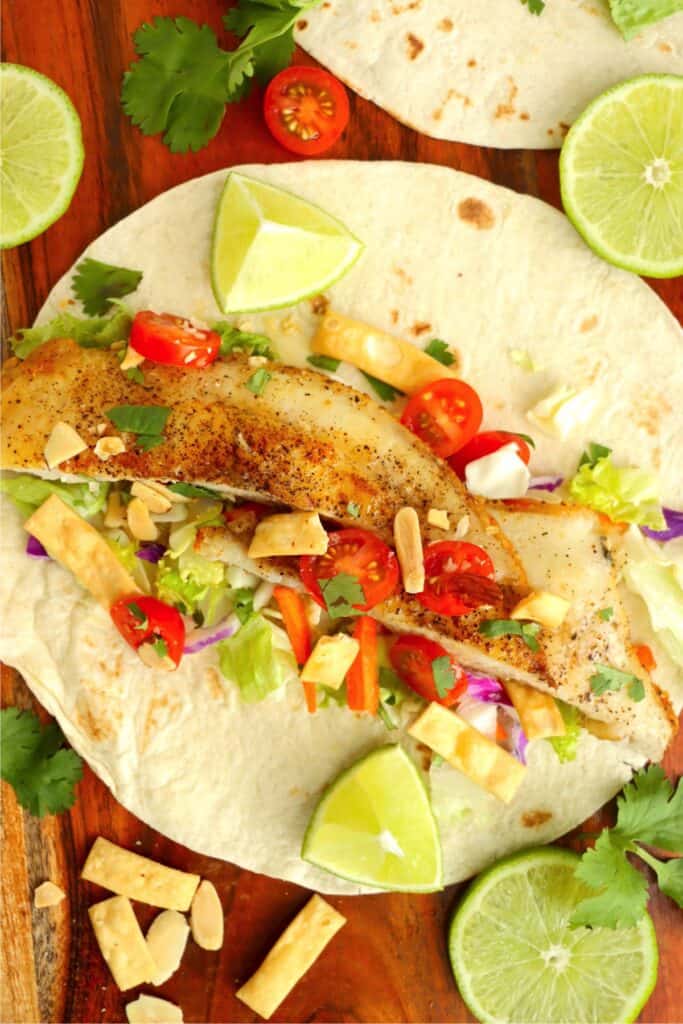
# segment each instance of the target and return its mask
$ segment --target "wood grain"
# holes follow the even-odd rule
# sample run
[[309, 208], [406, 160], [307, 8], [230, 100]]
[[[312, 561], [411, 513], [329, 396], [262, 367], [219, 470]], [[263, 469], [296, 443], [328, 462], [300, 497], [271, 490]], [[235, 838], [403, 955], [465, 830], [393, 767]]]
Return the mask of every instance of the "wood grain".
[[[87, 768], [71, 813], [37, 822], [18, 808], [10, 788], [2, 786], [3, 834], [1, 988], [0, 1013], [4, 1022], [123, 1021], [125, 1005], [136, 993], [120, 994], [110, 980], [87, 921], [86, 909], [104, 893], [78, 880], [79, 869], [94, 837], [100, 834], [174, 866], [196, 871], [215, 882], [226, 913], [226, 938], [222, 951], [208, 954], [190, 943], [180, 971], [159, 992], [183, 1007], [186, 1021], [251, 1021], [256, 1019], [233, 995], [307, 897], [303, 889], [191, 853], [145, 826], [113, 800], [103, 785]], [[123, 216], [170, 186], [219, 168], [249, 161], [278, 162], [291, 158], [268, 137], [260, 118], [258, 94], [228, 113], [218, 137], [200, 153], [173, 157], [158, 139], [141, 137], [122, 113], [118, 97], [121, 75], [133, 56], [131, 33], [142, 22], [157, 14], [187, 15], [221, 30], [221, 0], [65, 0], [37, 5], [30, 0], [3, 0], [4, 59], [35, 67], [57, 81], [71, 96], [83, 120], [86, 160], [82, 179], [68, 214], [34, 242], [3, 254], [4, 295], [3, 336], [30, 322], [53, 284], [92, 239]], [[446, 923], [459, 894], [453, 887], [435, 897], [394, 895], [331, 899], [350, 921], [275, 1016], [279, 1021], [472, 1021], [454, 986], [447, 959]], [[353, 96], [351, 126], [329, 156], [341, 158], [425, 161], [457, 168], [559, 204], [557, 154], [499, 151], [431, 140], [406, 129], [371, 104]], [[660, 944], [661, 961], [658, 985], [641, 1019], [652, 1022], [679, 1022], [682, 1012], [683, 917], [670, 901], [656, 893], [651, 902]], [[56, 909], [34, 911], [32, 889], [48, 877], [67, 891], [68, 899]], [[2, 704], [36, 705], [22, 681], [8, 669], [2, 676]], [[652, 285], [683, 321], [683, 290], [680, 279]], [[665, 764], [670, 773], [683, 772], [683, 739], [680, 735]], [[144, 927], [155, 911], [138, 906]]]

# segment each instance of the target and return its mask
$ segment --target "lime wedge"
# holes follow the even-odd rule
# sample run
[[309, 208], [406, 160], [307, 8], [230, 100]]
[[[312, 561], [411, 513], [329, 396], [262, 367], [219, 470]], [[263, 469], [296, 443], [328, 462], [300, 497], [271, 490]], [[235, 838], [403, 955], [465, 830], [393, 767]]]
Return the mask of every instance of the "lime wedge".
[[574, 877], [578, 855], [555, 847], [524, 852], [506, 859], [480, 876], [467, 892], [452, 919], [449, 938], [450, 957], [458, 987], [471, 1012], [484, 1024], [513, 1021], [517, 1024], [582, 1024], [589, 1021], [617, 1024], [634, 1021], [654, 988], [657, 974], [658, 952], [652, 920], [646, 914], [636, 927], [614, 930], [603, 928], [569, 928], [569, 920], [579, 900], [596, 893]]
[[0, 213], [0, 248], [13, 247], [34, 238], [62, 215], [69, 205], [81, 175], [84, 158], [80, 119], [68, 96], [51, 80], [29, 68], [4, 62], [0, 67], [0, 187], [3, 195]]
[[346, 272], [359, 257], [364, 246], [341, 223], [323, 210], [292, 194], [232, 171], [228, 178], [219, 203], [215, 221], [212, 249], [212, 284], [217, 303], [223, 312], [228, 314], [252, 312], [292, 305], [325, 289]]
[[570, 129], [561, 151], [560, 172], [563, 204], [569, 218], [591, 248], [609, 262], [638, 274], [666, 278], [683, 274], [683, 75], [643, 75], [617, 85], [594, 100]]
[[442, 887], [442, 861], [438, 832], [424, 784], [416, 767], [408, 755], [396, 744], [373, 751], [340, 776], [323, 796], [310, 821], [303, 844], [302, 857], [313, 864], [356, 883], [397, 891], [418, 892], [433, 891]]

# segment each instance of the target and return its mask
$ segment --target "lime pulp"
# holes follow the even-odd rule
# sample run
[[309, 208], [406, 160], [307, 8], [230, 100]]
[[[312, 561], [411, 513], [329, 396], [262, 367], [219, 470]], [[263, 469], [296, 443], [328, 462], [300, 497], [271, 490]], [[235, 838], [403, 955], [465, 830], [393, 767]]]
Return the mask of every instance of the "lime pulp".
[[596, 892], [574, 877], [578, 855], [558, 848], [541, 848], [509, 857], [482, 874], [467, 892], [452, 918], [448, 943], [451, 961], [459, 991], [473, 1014], [484, 1024], [583, 1024], [588, 1021], [621, 1024], [635, 1020], [652, 991], [657, 977], [658, 951], [653, 924], [648, 914], [634, 927], [618, 929], [570, 927], [569, 922], [577, 903]]

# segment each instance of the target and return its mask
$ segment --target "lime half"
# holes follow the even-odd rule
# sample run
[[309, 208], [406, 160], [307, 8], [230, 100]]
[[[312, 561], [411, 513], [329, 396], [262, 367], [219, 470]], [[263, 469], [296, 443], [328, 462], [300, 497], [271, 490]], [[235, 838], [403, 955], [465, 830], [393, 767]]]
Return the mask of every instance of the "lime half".
[[356, 883], [398, 891], [418, 892], [433, 891], [442, 887], [442, 861], [438, 832], [425, 786], [416, 767], [408, 755], [396, 744], [377, 749], [358, 762], [338, 778], [322, 798], [309, 823], [302, 850], [302, 858], [324, 869]]
[[567, 215], [591, 248], [609, 262], [638, 274], [666, 278], [683, 274], [683, 75], [645, 75], [625, 82], [609, 90], [593, 101], [570, 129], [561, 151], [560, 168], [562, 198]]
[[243, 313], [289, 306], [328, 287], [351, 267], [364, 247], [339, 221], [321, 209], [286, 191], [232, 172], [228, 178], [219, 203], [215, 221], [212, 252], [212, 284], [217, 303], [224, 313]]
[[66, 93], [48, 78], [29, 68], [4, 62], [0, 70], [0, 249], [16, 246], [37, 236], [64, 213], [71, 201], [82, 171], [84, 156], [79, 116]]
[[589, 1021], [617, 1024], [634, 1021], [655, 986], [659, 953], [652, 921], [647, 914], [635, 927], [620, 929], [569, 927], [569, 920], [579, 900], [596, 893], [574, 877], [578, 855], [558, 848], [544, 848], [509, 857], [483, 874], [467, 892], [452, 919], [449, 940], [451, 962], [460, 993], [473, 1014], [483, 1023], [582, 1024]]

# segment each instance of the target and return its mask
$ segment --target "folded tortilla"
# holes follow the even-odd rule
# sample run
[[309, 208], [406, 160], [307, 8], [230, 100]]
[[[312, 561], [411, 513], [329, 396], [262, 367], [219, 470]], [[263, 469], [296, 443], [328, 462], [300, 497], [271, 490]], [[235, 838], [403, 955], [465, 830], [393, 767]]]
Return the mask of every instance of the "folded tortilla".
[[683, 54], [683, 12], [671, 16], [625, 41], [611, 19], [607, 0], [548, 0], [542, 14], [536, 18], [522, 0], [419, 0], [415, 2], [388, 0], [329, 0], [301, 17], [295, 33], [298, 43], [357, 92], [392, 113], [399, 121], [437, 138], [503, 148], [559, 148], [570, 125], [594, 97], [620, 81], [645, 73], [681, 73]]
[[[339, 215], [367, 244], [361, 263], [326, 296], [337, 309], [422, 345], [432, 336], [444, 338], [457, 352], [459, 371], [482, 395], [488, 428], [525, 429], [525, 408], [558, 379], [592, 383], [599, 393], [598, 418], [563, 443], [538, 436], [534, 472], [573, 470], [583, 445], [597, 436], [641, 465], [658, 463], [668, 504], [680, 499], [681, 482], [669, 444], [681, 433], [681, 417], [673, 398], [681, 382], [680, 328], [657, 297], [639, 280], [607, 267], [586, 251], [560, 215], [539, 203], [456, 172], [421, 166], [320, 163], [243, 170], [296, 192]], [[0, 610], [5, 624], [0, 656], [19, 670], [71, 740], [124, 805], [164, 834], [202, 852], [328, 892], [360, 891], [299, 859], [305, 824], [324, 786], [366, 751], [393, 738], [379, 722], [334, 706], [306, 715], [299, 685], [256, 705], [242, 703], [237, 688], [221, 678], [212, 649], [185, 658], [175, 674], [147, 669], [112, 628], [109, 617], [57, 563], [26, 559], [20, 517], [8, 509], [1, 543]], [[471, 516], [510, 595], [558, 578], [554, 568], [571, 540], [578, 571], [572, 584], [577, 610], [589, 599], [582, 578], [614, 594], [608, 559], [593, 554], [605, 531], [591, 513], [568, 513], [552, 531], [514, 524], [531, 520], [496, 507], [503, 532], [428, 452], [380, 408], [325, 378], [274, 364], [270, 384], [258, 398], [242, 386], [248, 369], [239, 359], [194, 372], [149, 366], [144, 393], [122, 376], [113, 356], [57, 340], [7, 372], [2, 466], [42, 473], [42, 448], [56, 417], [72, 422], [87, 443], [95, 443], [107, 407], [124, 401], [171, 405], [165, 443], [147, 453], [129, 451], [102, 463], [86, 450], [56, 474], [80, 473], [99, 478], [191, 479], [297, 508], [315, 508], [343, 522], [347, 502], [362, 499], [366, 524], [386, 536], [397, 504], [444, 508]], [[532, 742], [525, 782], [507, 808], [446, 765], [430, 769], [429, 782], [441, 832], [447, 883], [467, 877], [507, 851], [558, 836], [602, 805], [646, 758], [659, 756], [672, 730], [668, 704], [649, 683], [636, 721], [621, 694], [609, 694], [592, 713], [623, 724], [627, 740], [605, 742], [583, 733], [576, 761], [561, 765], [547, 741]], [[144, 269], [143, 283], [131, 304], [217, 320], [207, 269], [212, 213], [225, 176], [223, 171], [168, 192], [106, 233], [87, 252], [95, 258]], [[268, 332], [285, 363], [305, 365], [321, 302], [241, 320], [242, 327]], [[524, 647], [514, 659], [494, 645], [492, 655], [510, 674], [529, 673], [537, 685], [560, 676], [568, 699], [587, 698], [586, 679], [558, 645], [537, 659]], [[481, 652], [487, 648], [449, 634], [448, 622], [428, 620], [422, 607], [408, 626]], [[507, 358], [507, 345], [523, 346], [546, 369], [529, 375]], [[625, 668], [632, 656], [625, 624], [619, 617], [608, 635]], [[50, 318], [69, 297], [71, 272], [55, 288], [39, 319]], [[493, 220], [493, 228], [478, 228], [469, 216], [476, 207]], [[361, 376], [346, 367], [337, 376], [358, 386]], [[379, 610], [388, 622], [408, 606]], [[537, 541], [551, 532], [555, 547]], [[220, 381], [207, 398], [207, 381]]]

